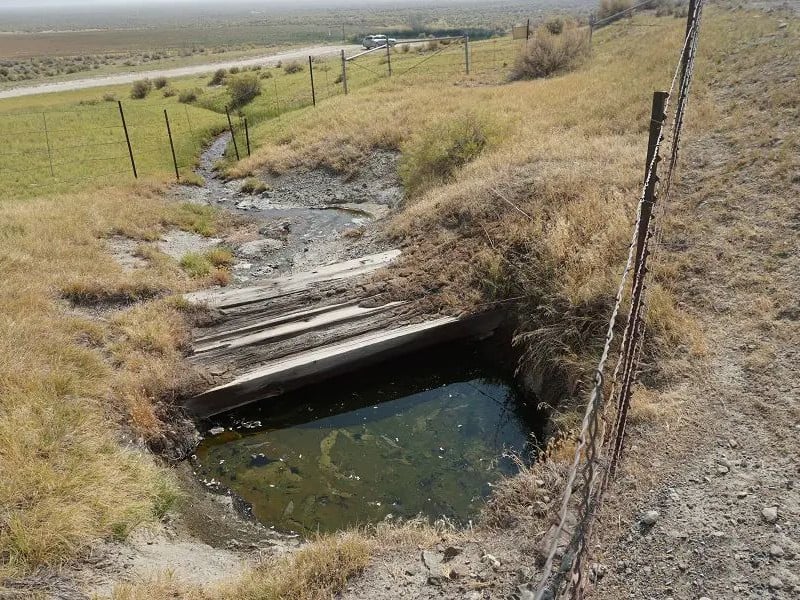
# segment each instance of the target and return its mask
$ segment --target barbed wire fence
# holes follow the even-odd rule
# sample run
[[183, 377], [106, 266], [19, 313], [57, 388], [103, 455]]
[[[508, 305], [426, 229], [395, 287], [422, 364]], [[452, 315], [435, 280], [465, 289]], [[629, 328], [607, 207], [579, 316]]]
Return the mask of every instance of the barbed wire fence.
[[[568, 471], [555, 530], [551, 537], [542, 573], [533, 595], [534, 600], [582, 599], [592, 577], [588, 566], [593, 523], [624, 450], [627, 417], [644, 341], [647, 306], [648, 264], [657, 251], [661, 239], [662, 221], [679, 157], [682, 129], [694, 71], [704, 0], [690, 0], [686, 32], [679, 59], [669, 90], [654, 93], [645, 177], [626, 264], [619, 285], [608, 325], [605, 344], [595, 372], [594, 384], [590, 393], [571, 465]], [[615, 346], [615, 333], [625, 299], [629, 299], [626, 322], [619, 345]], [[662, 150], [668, 157], [665, 176], [659, 176], [658, 168], [662, 160]], [[609, 361], [613, 353], [617, 354], [615, 367], [608, 375]], [[676, 96], [675, 108], [670, 115], [670, 101]], [[564, 546], [564, 535], [569, 538]], [[560, 555], [560, 565], [555, 564]]]

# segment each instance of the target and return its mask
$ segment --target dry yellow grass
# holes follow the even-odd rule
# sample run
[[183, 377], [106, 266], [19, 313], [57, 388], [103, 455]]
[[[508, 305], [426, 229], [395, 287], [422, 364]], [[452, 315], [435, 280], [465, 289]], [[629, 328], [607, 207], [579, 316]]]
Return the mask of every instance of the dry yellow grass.
[[[440, 282], [443, 304], [456, 308], [490, 299], [524, 293], [533, 358], [578, 378], [599, 337], [626, 245], [641, 176], [651, 92], [667, 85], [678, 51], [684, 24], [671, 18], [653, 21], [636, 17], [655, 27], [614, 26], [596, 35], [592, 59], [575, 72], [548, 80], [489, 87], [467, 78], [443, 89], [442, 83], [411, 86], [400, 78], [320, 106], [310, 119], [310, 108], [261, 125], [253, 132], [265, 145], [233, 171], [239, 177], [264, 167], [278, 172], [294, 166], [327, 165], [343, 172], [355, 167], [377, 147], [413, 153], [431, 125], [472, 114], [486, 130], [486, 145], [443, 183], [418, 192], [392, 223], [391, 233], [416, 249], [408, 258], [429, 265], [430, 282]], [[167, 223], [209, 235], [224, 225], [206, 209], [165, 206], [158, 186], [142, 185], [46, 199], [3, 202], [0, 212], [0, 353], [0, 578], [69, 559], [97, 537], [117, 535], [163, 511], [174, 493], [166, 476], [145, 453], [121, 447], [117, 433], [123, 428], [158, 446], [163, 427], [158, 398], [181, 385], [181, 349], [186, 333], [179, 304], [162, 297], [103, 321], [63, 300], [64, 294], [81, 303], [125, 301], [183, 290], [209, 281], [193, 280], [149, 245]], [[120, 587], [118, 599], [173, 597], [314, 598], [335, 594], [348, 576], [361, 570], [379, 541], [351, 534], [321, 541], [287, 562], [269, 564], [222, 592], [189, 590], [166, 579], [145, 587]], [[775, 26], [774, 19], [752, 19], [709, 10], [701, 43], [704, 71], [713, 73], [731, 35], [758, 37]], [[651, 328], [659, 344], [674, 345], [692, 327], [667, 294], [670, 272], [664, 272], [665, 290], [651, 295]], [[141, 240], [140, 254], [149, 259], [149, 267], [134, 275], [125, 273], [110, 257], [101, 238], [114, 232]], [[690, 127], [703, 127], [713, 115], [700, 77], [691, 102]], [[382, 532], [395, 543], [430, 536], [424, 528], [417, 532]], [[649, 419], [660, 411], [637, 401], [634, 418]], [[523, 479], [508, 498], [533, 495]]]
[[19, 201], [8, 200], [0, 204], [0, 270], [4, 283], [0, 292], [0, 544], [0, 579], [70, 558], [99, 536], [122, 536], [136, 524], [159, 517], [175, 494], [168, 472], [159, 469], [145, 452], [121, 445], [118, 435], [120, 427], [144, 441], [161, 434], [161, 420], [157, 412], [157, 399], [178, 382], [181, 371], [181, 344], [185, 337], [185, 323], [172, 302], [160, 299], [125, 312], [109, 311], [99, 320], [92, 313], [97, 303], [122, 302], [188, 288], [190, 284], [178, 268], [164, 270], [163, 265], [127, 273], [111, 257], [103, 238], [120, 230], [144, 240], [153, 239], [169, 222], [184, 222], [182, 209], [163, 202], [160, 186], [144, 184], [134, 188], [109, 188], [88, 193]]

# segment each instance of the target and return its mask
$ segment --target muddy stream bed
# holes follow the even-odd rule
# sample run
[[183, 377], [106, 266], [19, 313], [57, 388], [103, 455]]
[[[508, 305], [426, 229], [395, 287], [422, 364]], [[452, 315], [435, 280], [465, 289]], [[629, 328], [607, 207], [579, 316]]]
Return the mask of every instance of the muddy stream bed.
[[376, 152], [368, 160], [360, 175], [350, 180], [324, 169], [296, 170], [277, 176], [259, 172], [257, 179], [265, 184], [266, 190], [258, 194], [242, 193], [242, 180], [227, 181], [217, 175], [214, 166], [224, 155], [230, 136], [226, 134], [215, 139], [203, 153], [196, 171], [206, 181], [203, 187], [179, 186], [177, 193], [180, 200], [220, 207], [241, 218], [245, 224], [225, 239], [186, 240], [186, 234], [175, 232], [167, 237], [162, 245], [162, 250], [176, 257], [195, 246], [206, 247], [223, 244], [233, 249], [237, 260], [233, 267], [233, 284], [248, 284], [263, 278], [294, 272], [313, 269], [319, 266], [358, 257], [383, 248], [381, 243], [375, 240], [373, 223], [387, 215], [402, 200], [402, 191], [396, 173], [397, 154], [389, 152]]

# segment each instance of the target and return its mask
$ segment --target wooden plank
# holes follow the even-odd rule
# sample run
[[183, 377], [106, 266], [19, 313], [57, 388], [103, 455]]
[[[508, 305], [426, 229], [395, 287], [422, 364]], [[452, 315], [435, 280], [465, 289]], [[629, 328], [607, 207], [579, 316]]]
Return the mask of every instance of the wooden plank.
[[372, 331], [359, 336], [294, 354], [268, 362], [254, 369], [188, 400], [184, 405], [188, 411], [201, 418], [212, 416], [244, 405], [259, 399], [268, 398], [319, 380], [368, 366], [395, 356], [428, 346], [457, 339], [488, 334], [498, 326], [502, 316], [498, 311], [465, 318], [443, 317], [386, 330]]
[[204, 344], [196, 345], [194, 349], [195, 354], [221, 349], [225, 349], [230, 351], [247, 346], [277, 341], [318, 329], [342, 325], [358, 319], [367, 318], [378, 312], [383, 312], [405, 304], [404, 302], [393, 302], [385, 305], [368, 308], [350, 305], [334, 305], [320, 310], [302, 311], [296, 314], [296, 318], [289, 320], [273, 320], [262, 323], [263, 327], [253, 325], [247, 328], [230, 331], [228, 336], [222, 337]]
[[321, 267], [312, 271], [272, 279], [257, 286], [227, 290], [214, 290], [195, 292], [184, 296], [187, 300], [224, 311], [228, 309], [287, 295], [309, 289], [315, 284], [341, 280], [366, 275], [388, 265], [401, 254], [401, 250], [391, 250], [360, 258]]

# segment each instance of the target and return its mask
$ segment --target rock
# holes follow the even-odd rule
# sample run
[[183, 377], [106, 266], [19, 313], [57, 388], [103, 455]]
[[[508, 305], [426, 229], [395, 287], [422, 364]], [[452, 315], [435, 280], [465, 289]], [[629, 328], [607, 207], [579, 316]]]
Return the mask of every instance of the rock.
[[225, 428], [223, 427], [214, 427], [209, 430], [209, 435], [214, 436], [220, 435], [225, 432]]
[[762, 510], [762, 518], [768, 523], [776, 523], [778, 516], [778, 509], [776, 505], [772, 507], [767, 507]]
[[779, 578], [776, 576], [771, 576], [768, 582], [768, 586], [772, 589], [781, 589], [783, 586], [783, 581]]
[[252, 268], [252, 263], [246, 262], [239, 262], [233, 265], [233, 270], [238, 271], [244, 271], [248, 270]]
[[494, 569], [500, 568], [501, 564], [500, 560], [491, 554], [485, 553], [481, 558], [481, 562], [490, 565]]
[[786, 22], [782, 22], [778, 24], [778, 29], [781, 30], [785, 29], [789, 26], [788, 25]]
[[725, 474], [729, 473], [730, 469], [726, 466], [721, 464], [717, 466], [717, 473], [721, 475], [725, 475]]
[[444, 561], [446, 562], [451, 560], [455, 557], [459, 555], [463, 552], [463, 548], [456, 546], [448, 546], [443, 550], [444, 557]]
[[642, 524], [646, 526], [651, 526], [655, 524], [660, 517], [660, 513], [654, 510], [650, 510], [645, 512], [641, 518]]
[[769, 549], [769, 553], [771, 557], [778, 558], [783, 557], [785, 552], [782, 547], [775, 544], [772, 544]]
[[283, 243], [279, 240], [267, 239], [257, 240], [245, 243], [239, 247], [238, 252], [241, 256], [250, 257], [256, 257], [260, 255], [265, 254], [283, 247]]
[[421, 554], [421, 559], [424, 565], [428, 570], [432, 572], [436, 570], [441, 565], [442, 561], [442, 557], [438, 553], [428, 550], [423, 550]]

